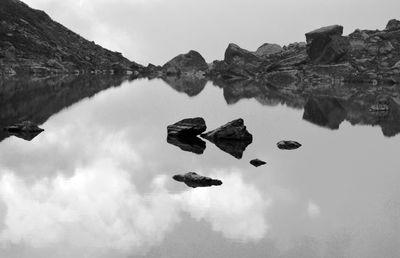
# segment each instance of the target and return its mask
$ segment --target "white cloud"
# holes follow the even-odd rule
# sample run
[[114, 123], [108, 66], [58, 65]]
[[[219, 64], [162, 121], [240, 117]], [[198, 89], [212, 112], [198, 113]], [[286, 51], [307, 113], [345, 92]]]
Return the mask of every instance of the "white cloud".
[[316, 203], [311, 200], [308, 203], [307, 208], [307, 212], [310, 218], [316, 218], [320, 216], [321, 212], [319, 205], [316, 204]]

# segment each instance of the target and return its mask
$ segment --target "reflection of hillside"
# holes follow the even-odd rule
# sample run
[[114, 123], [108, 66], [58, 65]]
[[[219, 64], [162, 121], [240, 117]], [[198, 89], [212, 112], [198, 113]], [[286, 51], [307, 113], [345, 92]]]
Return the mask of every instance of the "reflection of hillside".
[[[8, 125], [24, 120], [29, 120], [39, 124], [44, 123], [49, 117], [63, 109], [85, 98], [90, 97], [103, 90], [113, 86], [119, 86], [125, 78], [116, 76], [70, 76], [68, 77], [55, 77], [42, 79], [36, 78], [18, 78], [0, 81], [0, 127], [2, 128]], [[0, 129], [0, 141], [8, 136]]]
[[[273, 85], [251, 81], [242, 81], [214, 81], [215, 85], [223, 89], [223, 94], [226, 101], [229, 105], [237, 103], [242, 99], [248, 99], [255, 98], [260, 104], [271, 106], [282, 104], [294, 108], [304, 108], [304, 112], [303, 119], [317, 125], [332, 129], [338, 129], [341, 123], [346, 120], [355, 125], [359, 124], [363, 125], [380, 126], [385, 136], [393, 136], [400, 133], [400, 88], [393, 86], [383, 86], [379, 87], [370, 85], [312, 84], [299, 85], [291, 84]], [[387, 114], [369, 112], [369, 108], [377, 103], [378, 99], [383, 97], [388, 99], [390, 103], [390, 110]]]

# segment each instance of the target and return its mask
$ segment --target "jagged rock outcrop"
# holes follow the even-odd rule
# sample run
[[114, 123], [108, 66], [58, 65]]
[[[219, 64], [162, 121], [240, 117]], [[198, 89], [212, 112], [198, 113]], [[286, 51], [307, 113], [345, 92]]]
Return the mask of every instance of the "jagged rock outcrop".
[[61, 73], [125, 73], [128, 71], [139, 71], [142, 66], [123, 57], [120, 53], [107, 50], [98, 45], [93, 42], [87, 40], [56, 22], [51, 19], [45, 12], [33, 9], [19, 0], [0, 0], [0, 75], [9, 75], [26, 73], [44, 75], [44, 74]]
[[204, 187], [217, 186], [222, 185], [222, 181], [217, 179], [213, 179], [209, 177], [201, 176], [194, 172], [189, 172], [183, 175], [179, 174], [173, 176], [173, 179], [179, 182], [183, 182], [184, 183], [188, 186], [194, 188], [200, 187]]

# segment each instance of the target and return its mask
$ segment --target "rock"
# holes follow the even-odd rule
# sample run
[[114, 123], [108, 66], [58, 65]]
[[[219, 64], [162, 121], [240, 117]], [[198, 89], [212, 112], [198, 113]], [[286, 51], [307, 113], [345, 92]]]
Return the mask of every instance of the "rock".
[[199, 71], [204, 71], [208, 70], [208, 65], [203, 57], [197, 52], [193, 50], [192, 50], [188, 52], [189, 53], [179, 55], [174, 58], [163, 65], [163, 70], [164, 70], [169, 74], [191, 73]]
[[197, 118], [187, 118], [168, 126], [167, 131], [169, 136], [195, 136], [200, 134], [204, 132], [207, 128], [204, 119], [200, 117], [195, 117]]
[[337, 25], [331, 25], [333, 26], [328, 26], [317, 29], [312, 31], [305, 34], [307, 43], [311, 43], [313, 40], [318, 39], [325, 38], [329, 38], [332, 36], [341, 36], [343, 33], [343, 26]]
[[250, 165], [251, 164], [256, 167], [257, 167], [267, 164], [267, 163], [259, 159], [254, 159], [250, 161]]
[[180, 148], [181, 150], [194, 153], [197, 154], [203, 154], [205, 149], [206, 149], [206, 144], [204, 141], [197, 137], [193, 136], [168, 136], [167, 138], [167, 142]]
[[224, 59], [226, 63], [230, 64], [238, 61], [244, 63], [259, 63], [261, 62], [260, 58], [251, 52], [247, 50], [241, 48], [237, 45], [232, 43], [231, 42], [225, 52]]
[[264, 57], [284, 51], [283, 50], [283, 48], [277, 44], [275, 44], [265, 43], [257, 49], [254, 53], [256, 55], [260, 57]]
[[280, 149], [287, 150], [292, 150], [297, 149], [302, 146], [301, 144], [295, 141], [290, 141], [292, 140], [286, 141], [288, 140], [284, 140], [282, 141], [281, 141], [277, 143], [277, 147]]
[[38, 127], [38, 125], [30, 121], [23, 121], [23, 122], [12, 125], [4, 128], [4, 132], [5, 131], [9, 134], [23, 139], [29, 141], [36, 137], [39, 134], [45, 130], [43, 129]]
[[217, 147], [226, 152], [239, 159], [242, 158], [243, 153], [248, 145], [252, 143], [252, 135], [248, 132], [244, 123], [243, 119], [236, 119], [212, 131], [200, 135], [204, 138], [215, 144]]
[[218, 128], [209, 132], [202, 134], [201, 133], [201, 137], [211, 141], [228, 140], [243, 141], [248, 142], [252, 142], [252, 135], [248, 132], [244, 123], [243, 119], [239, 118], [239, 119], [234, 120]]
[[193, 172], [189, 172], [183, 175], [180, 174], [172, 176], [174, 180], [185, 183], [188, 186], [193, 188], [200, 187], [204, 187], [217, 186], [222, 185], [222, 181], [199, 175], [197, 173]]
[[175, 90], [179, 92], [182, 92], [186, 94], [190, 97], [193, 97], [198, 95], [205, 87], [207, 83], [207, 79], [203, 77], [189, 76], [166, 76], [162, 77], [163, 80], [164, 81]]
[[400, 21], [395, 19], [391, 19], [390, 21], [389, 19], [388, 25], [387, 23], [386, 30], [389, 31], [400, 30]]

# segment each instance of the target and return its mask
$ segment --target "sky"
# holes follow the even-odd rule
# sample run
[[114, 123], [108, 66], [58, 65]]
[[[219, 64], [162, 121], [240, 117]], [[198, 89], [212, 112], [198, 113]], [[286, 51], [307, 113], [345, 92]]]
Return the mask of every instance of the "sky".
[[161, 65], [177, 55], [193, 49], [199, 51], [208, 62], [218, 59], [223, 59], [224, 52], [229, 43], [235, 43], [244, 48], [251, 50], [255, 50], [264, 43], [277, 43], [283, 46], [293, 42], [304, 41], [304, 33], [323, 26], [335, 24], [343, 25], [345, 35], [357, 29], [383, 29], [386, 25], [388, 20], [395, 18], [399, 19], [400, 1], [396, 0], [285, 0], [276, 1], [264, 0], [132, 0], [23, 0], [33, 8], [44, 10], [54, 19], [84, 37], [114, 51], [118, 51], [128, 58], [145, 65], [149, 63]]

